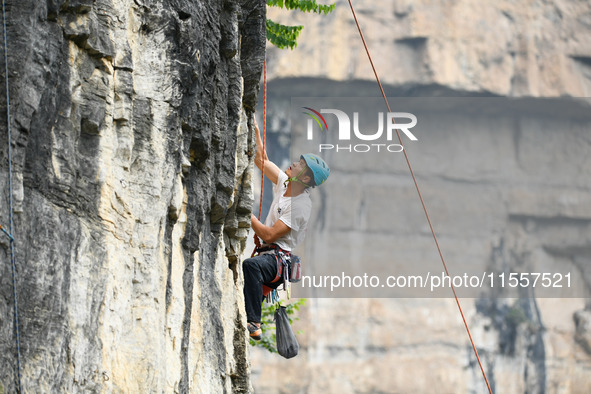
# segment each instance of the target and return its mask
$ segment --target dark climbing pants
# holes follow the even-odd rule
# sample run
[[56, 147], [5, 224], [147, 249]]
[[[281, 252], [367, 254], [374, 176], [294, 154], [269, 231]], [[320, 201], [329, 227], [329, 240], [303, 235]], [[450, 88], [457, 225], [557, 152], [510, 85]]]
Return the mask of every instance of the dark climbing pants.
[[262, 286], [263, 284], [271, 288], [276, 288], [283, 283], [281, 279], [274, 283], [271, 283], [275, 278], [277, 274], [277, 261], [273, 253], [264, 254], [244, 260], [243, 264], [244, 282], [244, 294], [247, 318], [247, 322], [253, 322], [260, 323], [262, 304], [264, 298]]

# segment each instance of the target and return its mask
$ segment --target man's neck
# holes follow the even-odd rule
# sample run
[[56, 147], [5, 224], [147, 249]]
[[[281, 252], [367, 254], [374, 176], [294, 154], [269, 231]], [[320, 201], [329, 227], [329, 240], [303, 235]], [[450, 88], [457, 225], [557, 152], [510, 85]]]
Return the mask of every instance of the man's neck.
[[295, 197], [301, 194], [305, 191], [306, 187], [305, 186], [301, 184], [296, 182], [288, 181], [286, 191], [284, 194], [284, 197]]

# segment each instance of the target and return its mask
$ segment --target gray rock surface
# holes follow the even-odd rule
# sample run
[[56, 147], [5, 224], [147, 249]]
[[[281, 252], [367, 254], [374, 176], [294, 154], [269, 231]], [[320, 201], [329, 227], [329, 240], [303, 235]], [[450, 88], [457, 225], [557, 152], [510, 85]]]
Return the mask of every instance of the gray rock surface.
[[[7, 5], [15, 209], [15, 228], [22, 359], [22, 383], [24, 392], [248, 392], [250, 387], [240, 268], [236, 261], [244, 246], [252, 200], [249, 120], [256, 105], [265, 44], [265, 2], [216, 2], [124, 0], [8, 0]], [[0, 392], [15, 392], [15, 360], [9, 256], [4, 239], [0, 272]], [[2, 95], [0, 190], [7, 190], [6, 96]], [[2, 225], [8, 225], [8, 200], [5, 192], [0, 205]]]

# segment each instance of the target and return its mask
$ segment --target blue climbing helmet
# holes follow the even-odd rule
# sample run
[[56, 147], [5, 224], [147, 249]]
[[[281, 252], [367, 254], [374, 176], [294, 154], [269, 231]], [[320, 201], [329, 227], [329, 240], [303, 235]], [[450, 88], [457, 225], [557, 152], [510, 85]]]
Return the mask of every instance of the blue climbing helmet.
[[301, 160], [303, 158], [307, 165], [313, 172], [314, 184], [316, 186], [318, 186], [325, 182], [328, 177], [330, 173], [330, 169], [323, 159], [311, 153], [301, 155]]

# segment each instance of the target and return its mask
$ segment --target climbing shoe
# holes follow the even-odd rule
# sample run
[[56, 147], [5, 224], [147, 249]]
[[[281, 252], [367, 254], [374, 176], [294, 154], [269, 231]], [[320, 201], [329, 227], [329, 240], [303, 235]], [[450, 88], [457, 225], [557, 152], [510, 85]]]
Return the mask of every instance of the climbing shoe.
[[261, 340], [262, 330], [253, 323], [249, 322], [247, 325], [250, 337], [255, 340]]

